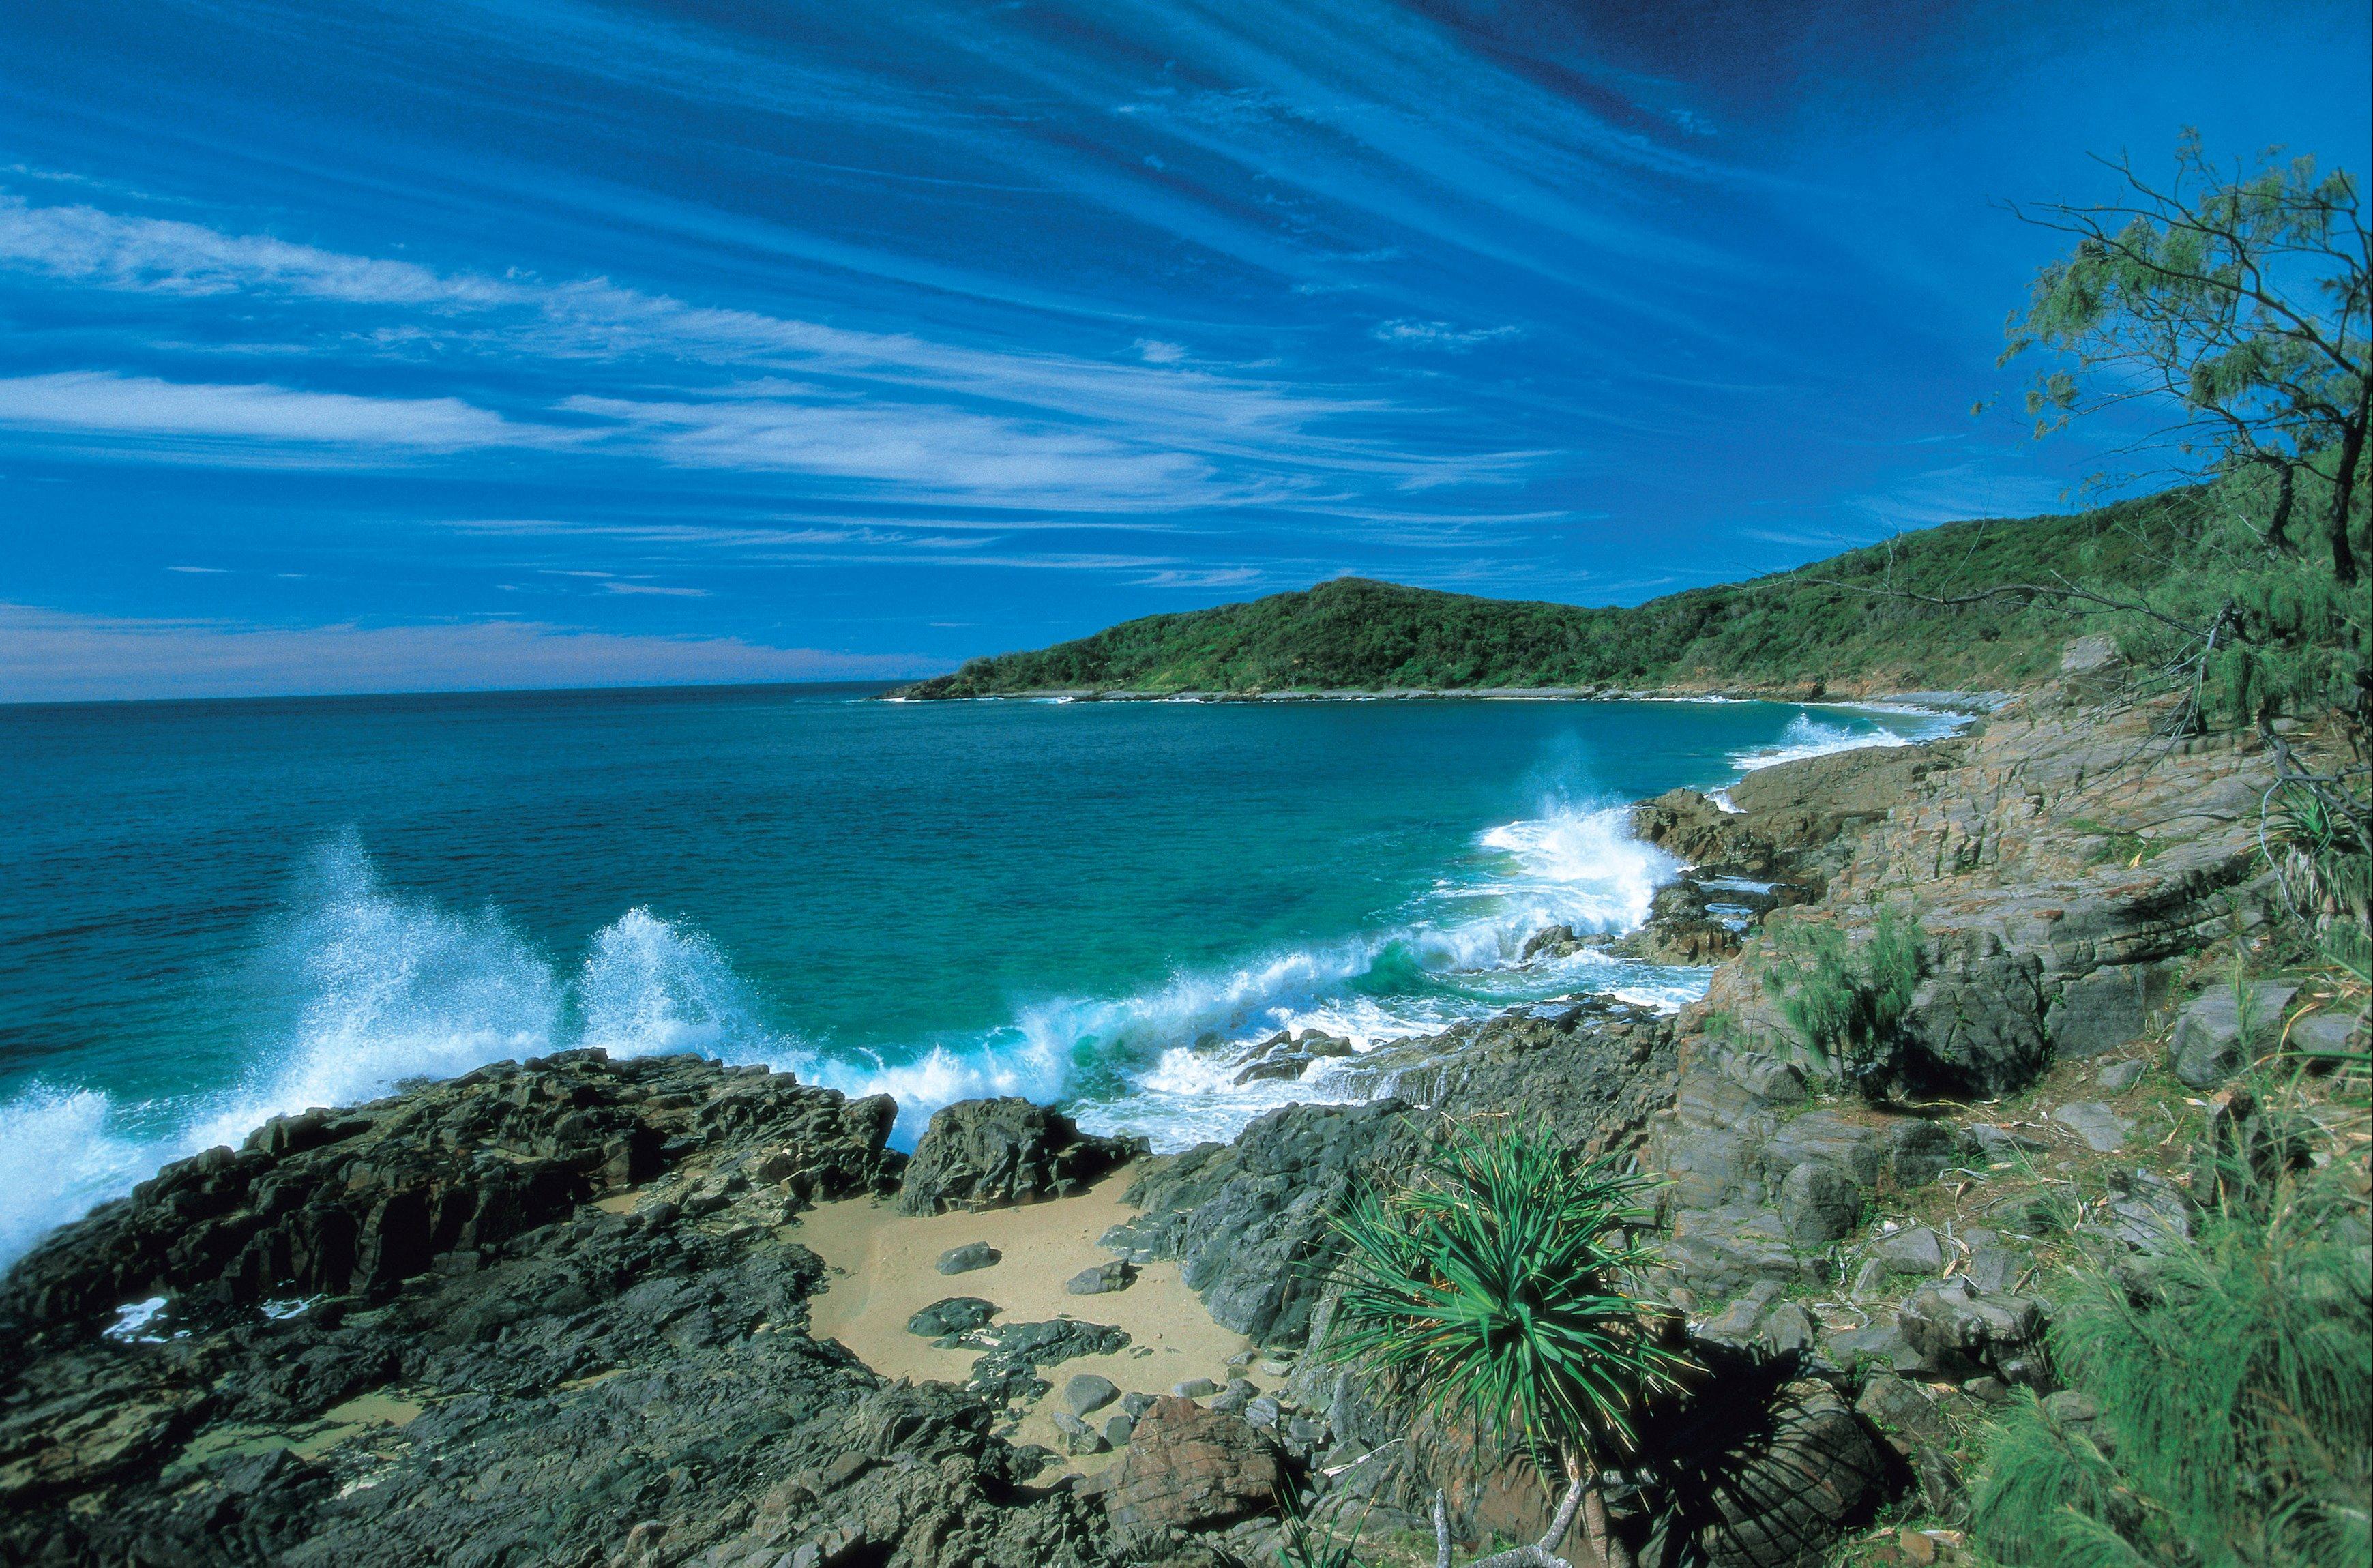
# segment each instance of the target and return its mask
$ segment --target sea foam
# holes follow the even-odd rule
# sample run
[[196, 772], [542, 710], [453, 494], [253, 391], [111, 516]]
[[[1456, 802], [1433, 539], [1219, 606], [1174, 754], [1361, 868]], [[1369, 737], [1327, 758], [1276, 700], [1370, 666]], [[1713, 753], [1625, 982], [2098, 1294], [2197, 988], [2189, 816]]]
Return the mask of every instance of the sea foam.
[[280, 990], [279, 1017], [244, 1075], [223, 1089], [129, 1114], [95, 1089], [31, 1089], [0, 1107], [0, 1264], [169, 1161], [240, 1139], [272, 1115], [370, 1100], [412, 1081], [450, 1077], [492, 1061], [593, 1045], [619, 1057], [684, 1051], [772, 1065], [853, 1094], [889, 1092], [902, 1107], [896, 1141], [909, 1148], [936, 1107], [992, 1094], [1072, 1102], [1084, 1125], [1144, 1132], [1163, 1150], [1231, 1135], [1260, 1112], [1289, 1102], [1351, 1097], [1333, 1064], [1320, 1063], [1304, 1080], [1233, 1084], [1244, 1046], [1280, 1029], [1320, 1029], [1366, 1050], [1560, 990], [1607, 990], [1652, 1005], [1675, 1007], [1702, 989], [1702, 972], [1656, 969], [1586, 951], [1549, 964], [1517, 964], [1524, 938], [1546, 924], [1607, 937], [1637, 925], [1675, 861], [1629, 836], [1622, 808], [1549, 802], [1536, 814], [1479, 834], [1472, 862], [1374, 931], [1179, 974], [1131, 995], [1049, 999], [1017, 1007], [1006, 1023], [970, 1037], [918, 1043], [904, 1053], [824, 1048], [777, 1029], [726, 954], [701, 931], [638, 906], [593, 935], [580, 964], [565, 970], [496, 909], [457, 910], [388, 888], [358, 842], [337, 841], [317, 854], [288, 915], [268, 929], [254, 973]]

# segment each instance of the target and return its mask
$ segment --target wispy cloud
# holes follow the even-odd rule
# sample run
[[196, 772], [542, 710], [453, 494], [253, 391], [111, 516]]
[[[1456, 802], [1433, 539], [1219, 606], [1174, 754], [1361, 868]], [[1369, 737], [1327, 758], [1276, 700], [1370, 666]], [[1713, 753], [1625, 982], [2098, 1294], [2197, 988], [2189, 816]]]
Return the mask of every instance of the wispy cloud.
[[1445, 322], [1406, 320], [1386, 321], [1374, 328], [1370, 335], [1377, 341], [1397, 346], [1461, 351], [1490, 342], [1519, 336], [1522, 329], [1511, 325], [1479, 328], [1459, 329]]
[[733, 638], [634, 637], [518, 621], [378, 626], [268, 626], [212, 620], [109, 617], [0, 603], [0, 702], [94, 700], [127, 696], [188, 697], [665, 684], [903, 678], [946, 667], [943, 661], [913, 655], [855, 654], [768, 646]]
[[666, 461], [686, 466], [801, 472], [882, 482], [943, 494], [985, 494], [1056, 505], [1065, 501], [1105, 507], [1152, 500], [1170, 505], [1221, 501], [1209, 463], [1188, 454], [1139, 449], [1101, 433], [1063, 429], [931, 405], [872, 403], [856, 405], [803, 402], [794, 389], [789, 396], [652, 402], [580, 395], [565, 400], [563, 409], [613, 422], [620, 436], [645, 442]]
[[497, 415], [450, 397], [424, 399], [381, 398], [296, 390], [270, 384], [191, 384], [95, 371], [76, 371], [0, 380], [0, 425], [29, 429], [128, 436], [149, 436], [391, 447], [447, 451], [473, 447], [561, 444], [572, 439], [567, 431], [513, 425]]

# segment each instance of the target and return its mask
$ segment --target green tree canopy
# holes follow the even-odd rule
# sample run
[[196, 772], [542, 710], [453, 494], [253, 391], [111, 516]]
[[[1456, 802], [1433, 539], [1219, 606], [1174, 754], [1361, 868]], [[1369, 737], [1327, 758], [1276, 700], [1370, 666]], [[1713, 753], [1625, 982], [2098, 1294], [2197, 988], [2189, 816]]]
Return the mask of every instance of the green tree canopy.
[[2358, 570], [2348, 530], [2363, 466], [2373, 378], [2368, 372], [2368, 323], [2373, 322], [2373, 252], [2354, 177], [2304, 157], [2220, 170], [2204, 156], [2196, 132], [2187, 132], [2178, 148], [2174, 181], [2163, 189], [2142, 178], [2125, 158], [2111, 164], [2128, 186], [2126, 200], [2093, 206], [2050, 205], [2015, 209], [2025, 219], [2076, 237], [2075, 250], [2040, 270], [2027, 310], [2010, 320], [2005, 361], [2033, 347], [2055, 351], [2061, 362], [2039, 374], [2027, 397], [2039, 436], [2062, 427], [2076, 415], [2135, 403], [2173, 411], [2174, 419], [2144, 443], [2173, 450], [2211, 471], [2261, 467], [2275, 474], [2279, 491], [2266, 532], [2273, 548], [2286, 548], [2297, 479], [2307, 474], [2322, 489], [2326, 534], [2337, 579], [2354, 583]]

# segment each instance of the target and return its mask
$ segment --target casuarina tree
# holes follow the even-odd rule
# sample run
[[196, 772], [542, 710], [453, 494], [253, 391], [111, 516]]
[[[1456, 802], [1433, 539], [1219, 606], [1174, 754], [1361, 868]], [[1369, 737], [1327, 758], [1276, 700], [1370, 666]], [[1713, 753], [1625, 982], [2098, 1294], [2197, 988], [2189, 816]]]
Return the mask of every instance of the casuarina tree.
[[2040, 270], [2027, 310], [2011, 318], [2005, 361], [2033, 348], [2056, 352], [2060, 363], [2038, 375], [2026, 400], [2040, 435], [2062, 427], [2074, 416], [2117, 407], [2148, 410], [2154, 426], [2142, 444], [2180, 453], [2192, 472], [2260, 470], [2272, 475], [2274, 498], [2264, 533], [2269, 547], [2285, 550], [2303, 478], [2317, 491], [2334, 576], [2349, 584], [2359, 575], [2349, 527], [2363, 475], [2373, 382], [2367, 345], [2373, 338], [2373, 247], [2355, 178], [2305, 158], [2219, 168], [2204, 154], [2197, 133], [2185, 133], [2171, 181], [2154, 184], [2123, 158], [2110, 164], [2126, 187], [2121, 199], [2098, 205], [2047, 205], [2012, 208], [2022, 218], [2075, 237], [2075, 251]]

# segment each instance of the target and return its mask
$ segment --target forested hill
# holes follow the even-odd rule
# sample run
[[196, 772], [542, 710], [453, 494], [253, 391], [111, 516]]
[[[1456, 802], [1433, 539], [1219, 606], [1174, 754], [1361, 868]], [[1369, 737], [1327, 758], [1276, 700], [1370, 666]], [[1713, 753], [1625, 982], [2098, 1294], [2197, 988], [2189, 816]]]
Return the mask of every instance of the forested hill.
[[2012, 581], [2082, 580], [2122, 587], [2151, 584], [2201, 526], [2205, 492], [2188, 488], [2080, 514], [1951, 523], [1752, 581], [1685, 591], [1624, 609], [1490, 599], [1348, 578], [1250, 602], [1138, 619], [1043, 649], [973, 660], [953, 674], [923, 682], [899, 695], [934, 699], [1041, 691], [1241, 692], [1338, 689], [1569, 687], [1785, 689], [1820, 683], [1832, 690], [2016, 689], [2049, 674], [2079, 620], [2063, 607], [2009, 597], [1950, 607], [1855, 591], [1834, 584], [1865, 584], [1946, 599]]

